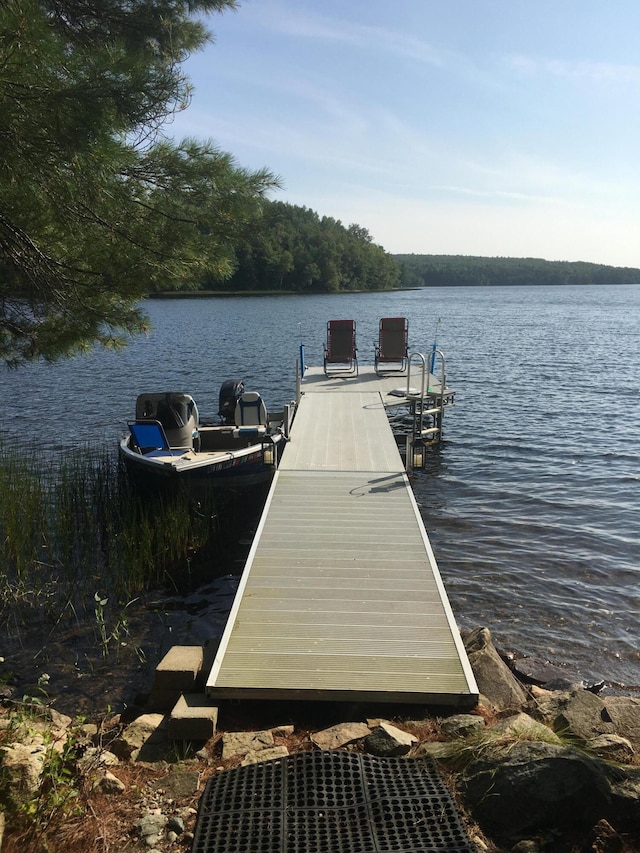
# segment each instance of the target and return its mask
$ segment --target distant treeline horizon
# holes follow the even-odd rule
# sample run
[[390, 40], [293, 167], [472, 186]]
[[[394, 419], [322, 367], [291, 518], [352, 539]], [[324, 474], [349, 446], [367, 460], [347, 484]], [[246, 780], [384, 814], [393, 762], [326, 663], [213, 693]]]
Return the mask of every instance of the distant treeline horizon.
[[400, 267], [403, 287], [448, 286], [491, 286], [510, 285], [514, 286], [592, 284], [640, 284], [640, 268], [618, 267], [589, 262], [551, 261], [535, 258], [489, 257], [459, 255], [393, 254]]
[[[175, 289], [174, 295], [305, 293], [331, 293], [373, 291], [388, 291], [435, 286], [546, 285], [640, 283], [640, 269], [615, 267], [587, 262], [550, 261], [533, 258], [490, 257], [432, 254], [391, 254], [375, 242], [367, 229], [355, 223], [345, 226], [340, 220], [320, 215], [311, 209], [282, 202], [264, 200], [260, 215], [235, 243], [229, 271], [225, 275], [205, 272], [199, 280], [184, 282]], [[158, 288], [158, 295], [172, 295]]]

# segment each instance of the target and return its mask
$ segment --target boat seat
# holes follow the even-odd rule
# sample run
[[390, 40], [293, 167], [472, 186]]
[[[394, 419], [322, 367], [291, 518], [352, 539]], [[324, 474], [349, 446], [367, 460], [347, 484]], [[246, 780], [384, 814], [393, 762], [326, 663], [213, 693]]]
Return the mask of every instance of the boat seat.
[[138, 451], [143, 455], [180, 455], [188, 451], [187, 449], [175, 451], [171, 449], [164, 429], [159, 421], [137, 421], [128, 424], [132, 437], [133, 442]]
[[265, 403], [258, 392], [250, 391], [246, 391], [238, 399], [235, 410], [235, 420], [236, 428], [233, 434], [238, 437], [244, 436], [247, 437], [253, 435], [260, 436], [266, 434], [268, 422], [268, 415]]

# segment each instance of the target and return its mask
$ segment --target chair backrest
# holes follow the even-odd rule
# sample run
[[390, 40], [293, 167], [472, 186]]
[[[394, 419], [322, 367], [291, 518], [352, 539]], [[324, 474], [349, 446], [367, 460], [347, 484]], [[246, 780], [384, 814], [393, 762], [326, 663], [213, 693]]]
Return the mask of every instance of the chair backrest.
[[236, 427], [249, 426], [266, 426], [268, 422], [268, 415], [265, 403], [258, 392], [248, 391], [242, 394], [237, 402], [235, 410], [235, 421]]
[[394, 317], [392, 318], [381, 318], [379, 325], [379, 356], [384, 359], [396, 361], [401, 361], [407, 356], [408, 348], [408, 319], [401, 317]]
[[166, 435], [162, 426], [159, 422], [148, 421], [144, 422], [129, 423], [129, 428], [136, 445], [143, 454], [155, 450], [170, 450], [169, 444]]
[[356, 324], [354, 320], [330, 320], [327, 324], [327, 334], [326, 361], [332, 363], [339, 363], [348, 362], [354, 359], [356, 355]]

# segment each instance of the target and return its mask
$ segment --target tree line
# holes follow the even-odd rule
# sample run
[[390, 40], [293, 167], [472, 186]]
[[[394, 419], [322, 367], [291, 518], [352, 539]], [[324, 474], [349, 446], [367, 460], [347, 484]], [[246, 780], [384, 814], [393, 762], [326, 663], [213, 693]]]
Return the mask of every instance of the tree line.
[[509, 285], [524, 286], [543, 285], [626, 284], [640, 283], [640, 269], [604, 265], [586, 262], [551, 261], [534, 258], [487, 257], [408, 254], [394, 255], [402, 269], [402, 283], [404, 287]]
[[250, 234], [241, 239], [235, 249], [235, 269], [229, 280], [213, 275], [205, 275], [199, 284], [199, 289], [212, 290], [261, 292], [270, 291], [305, 292], [341, 292], [371, 290], [390, 290], [400, 285], [401, 277], [399, 265], [381, 246], [375, 244], [366, 228], [356, 224], [345, 227], [340, 221], [328, 216], [322, 216], [308, 208], [277, 201], [265, 201], [262, 206], [262, 218], [255, 222]]

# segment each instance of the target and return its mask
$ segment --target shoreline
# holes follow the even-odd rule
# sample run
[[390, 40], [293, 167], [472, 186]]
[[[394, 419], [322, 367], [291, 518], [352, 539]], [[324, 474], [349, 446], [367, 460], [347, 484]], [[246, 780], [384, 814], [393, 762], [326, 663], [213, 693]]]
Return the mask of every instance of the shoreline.
[[[200, 726], [197, 740], [190, 740], [183, 726], [176, 741], [175, 715], [141, 706], [94, 721], [69, 718], [45, 707], [4, 710], [0, 718], [5, 787], [9, 767], [31, 767], [30, 772], [17, 771], [8, 802], [40, 798], [52, 788], [45, 781], [54, 771], [58, 794], [70, 783], [87, 817], [64, 816], [65, 833], [51, 816], [45, 828], [49, 853], [90, 853], [100, 837], [100, 850], [119, 851], [127, 838], [127, 849], [160, 853], [189, 850], [196, 830], [196, 816], [208, 778], [268, 760], [280, 761], [299, 752], [338, 749], [357, 754], [434, 761], [458, 808], [473, 851], [595, 851], [594, 843], [611, 833], [619, 842], [618, 851], [632, 851], [639, 838], [632, 828], [640, 826], [640, 698], [600, 696], [569, 680], [556, 678], [543, 687], [520, 682], [498, 653], [486, 627], [464, 633], [464, 641], [481, 693], [478, 705], [467, 712], [442, 707], [337, 705], [333, 703], [225, 703], [205, 739]], [[8, 808], [3, 853], [31, 853], [45, 848], [29, 845], [18, 814]], [[21, 725], [25, 751], [15, 739], [16, 763], [11, 765], [8, 736], [17, 734]], [[61, 777], [46, 755], [64, 755], [68, 776]], [[560, 773], [568, 778], [559, 789], [554, 781]]]

